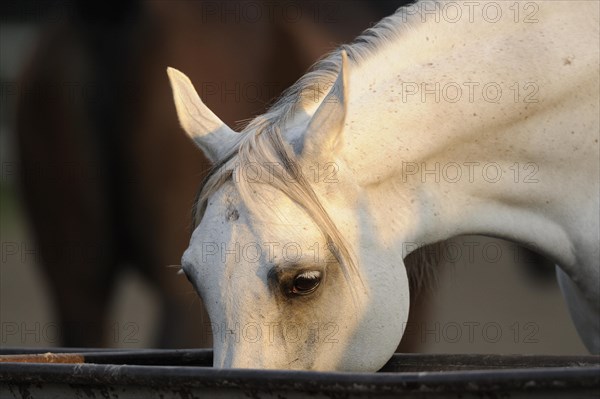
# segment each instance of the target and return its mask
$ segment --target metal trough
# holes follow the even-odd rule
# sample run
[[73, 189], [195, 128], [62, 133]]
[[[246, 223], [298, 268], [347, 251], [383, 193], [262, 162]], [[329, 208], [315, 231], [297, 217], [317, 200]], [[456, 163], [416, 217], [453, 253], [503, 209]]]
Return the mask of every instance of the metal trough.
[[[397, 354], [377, 373], [310, 372], [236, 369], [232, 370], [212, 369], [212, 350], [85, 350], [52, 348], [53, 353], [81, 353], [83, 357], [74, 359], [84, 363], [30, 363], [16, 362], [6, 355], [42, 353], [46, 350], [5, 349], [0, 352], [6, 360], [14, 361], [0, 363], [0, 398], [135, 398], [139, 399], [202, 398], [380, 398], [392, 397], [413, 398], [600, 398], [600, 356], [528, 356]], [[50, 361], [60, 361], [61, 355], [53, 357]]]

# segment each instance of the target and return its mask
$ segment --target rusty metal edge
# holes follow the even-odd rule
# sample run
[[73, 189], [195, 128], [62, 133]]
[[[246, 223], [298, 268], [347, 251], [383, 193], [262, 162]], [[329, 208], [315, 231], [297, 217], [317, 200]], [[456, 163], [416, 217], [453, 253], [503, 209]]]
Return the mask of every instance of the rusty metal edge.
[[9, 385], [34, 384], [67, 384], [71, 386], [104, 386], [109, 385], [172, 388], [201, 388], [254, 390], [263, 392], [280, 391], [371, 393], [408, 392], [483, 392], [512, 391], [537, 392], [554, 391], [583, 392], [600, 391], [600, 367], [584, 367], [454, 371], [407, 373], [352, 373], [239, 369], [216, 369], [204, 367], [142, 366], [82, 364], [40, 364], [4, 363], [0, 366], [0, 383]]
[[[588, 367], [600, 366], [600, 355], [509, 355], [487, 354], [404, 354], [396, 353], [379, 372], [434, 371], [502, 369], [514, 369], [548, 367]], [[71, 354], [76, 353], [83, 355], [86, 363], [173, 366], [205, 366], [210, 367], [212, 363], [212, 349], [107, 349], [85, 348], [0, 348], [0, 356], [9, 355], [41, 354], [46, 352]]]

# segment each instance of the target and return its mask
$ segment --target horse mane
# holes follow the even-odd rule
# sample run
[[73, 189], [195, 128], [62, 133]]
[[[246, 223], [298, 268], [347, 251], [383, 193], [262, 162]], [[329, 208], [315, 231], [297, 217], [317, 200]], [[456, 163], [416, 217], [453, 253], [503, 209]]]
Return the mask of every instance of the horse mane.
[[[251, 209], [255, 206], [258, 200], [252, 187], [255, 183], [268, 184], [281, 191], [306, 211], [325, 236], [330, 250], [341, 266], [348, 283], [353, 275], [360, 276], [349, 248], [340, 232], [322, 205], [310, 184], [296, 165], [296, 156], [281, 135], [280, 130], [296, 114], [299, 109], [320, 103], [337, 77], [341, 66], [341, 52], [345, 49], [350, 62], [359, 65], [377, 52], [381, 47], [399, 37], [402, 32], [410, 28], [410, 21], [414, 18], [420, 18], [419, 10], [408, 15], [406, 6], [400, 8], [393, 14], [383, 19], [373, 27], [368, 29], [350, 44], [339, 47], [314, 64], [307, 73], [283, 93], [279, 99], [263, 114], [250, 121], [240, 134], [238, 141], [224, 158], [215, 164], [204, 180], [195, 202], [192, 213], [194, 229], [199, 223], [207, 206], [209, 197], [219, 190], [226, 182], [233, 180], [243, 202]], [[411, 264], [406, 266], [413, 295], [431, 279], [433, 269], [425, 256], [411, 254], [406, 260]], [[257, 169], [258, 178], [250, 182], [242, 178], [241, 167], [250, 164]], [[429, 4], [437, 7], [437, 0], [420, 1], [420, 5]], [[283, 168], [267, 168], [266, 165], [275, 165]]]

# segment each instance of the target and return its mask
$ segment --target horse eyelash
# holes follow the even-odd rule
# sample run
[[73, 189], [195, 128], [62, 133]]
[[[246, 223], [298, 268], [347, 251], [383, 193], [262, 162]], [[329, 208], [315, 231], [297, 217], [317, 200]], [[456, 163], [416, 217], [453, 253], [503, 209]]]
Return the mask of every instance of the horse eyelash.
[[301, 277], [309, 279], [316, 279], [320, 277], [321, 273], [318, 271], [310, 270], [312, 271], [306, 271], [297, 276], [300, 277]]

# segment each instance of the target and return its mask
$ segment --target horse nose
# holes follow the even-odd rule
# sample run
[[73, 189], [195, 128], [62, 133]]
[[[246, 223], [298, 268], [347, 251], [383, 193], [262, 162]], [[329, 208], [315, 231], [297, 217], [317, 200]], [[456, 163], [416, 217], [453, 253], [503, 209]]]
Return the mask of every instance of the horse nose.
[[263, 366], [259, 357], [246, 353], [242, 350], [231, 350], [221, 354], [215, 350], [213, 362], [213, 368], [231, 369], [235, 368], [246, 369], [257, 369], [268, 368]]
[[271, 362], [265, 361], [265, 357], [270, 352], [260, 344], [255, 342], [247, 342], [240, 338], [240, 341], [235, 343], [219, 342], [215, 342], [213, 361], [213, 367], [227, 369], [231, 368], [256, 369], [263, 369], [276, 368]]

